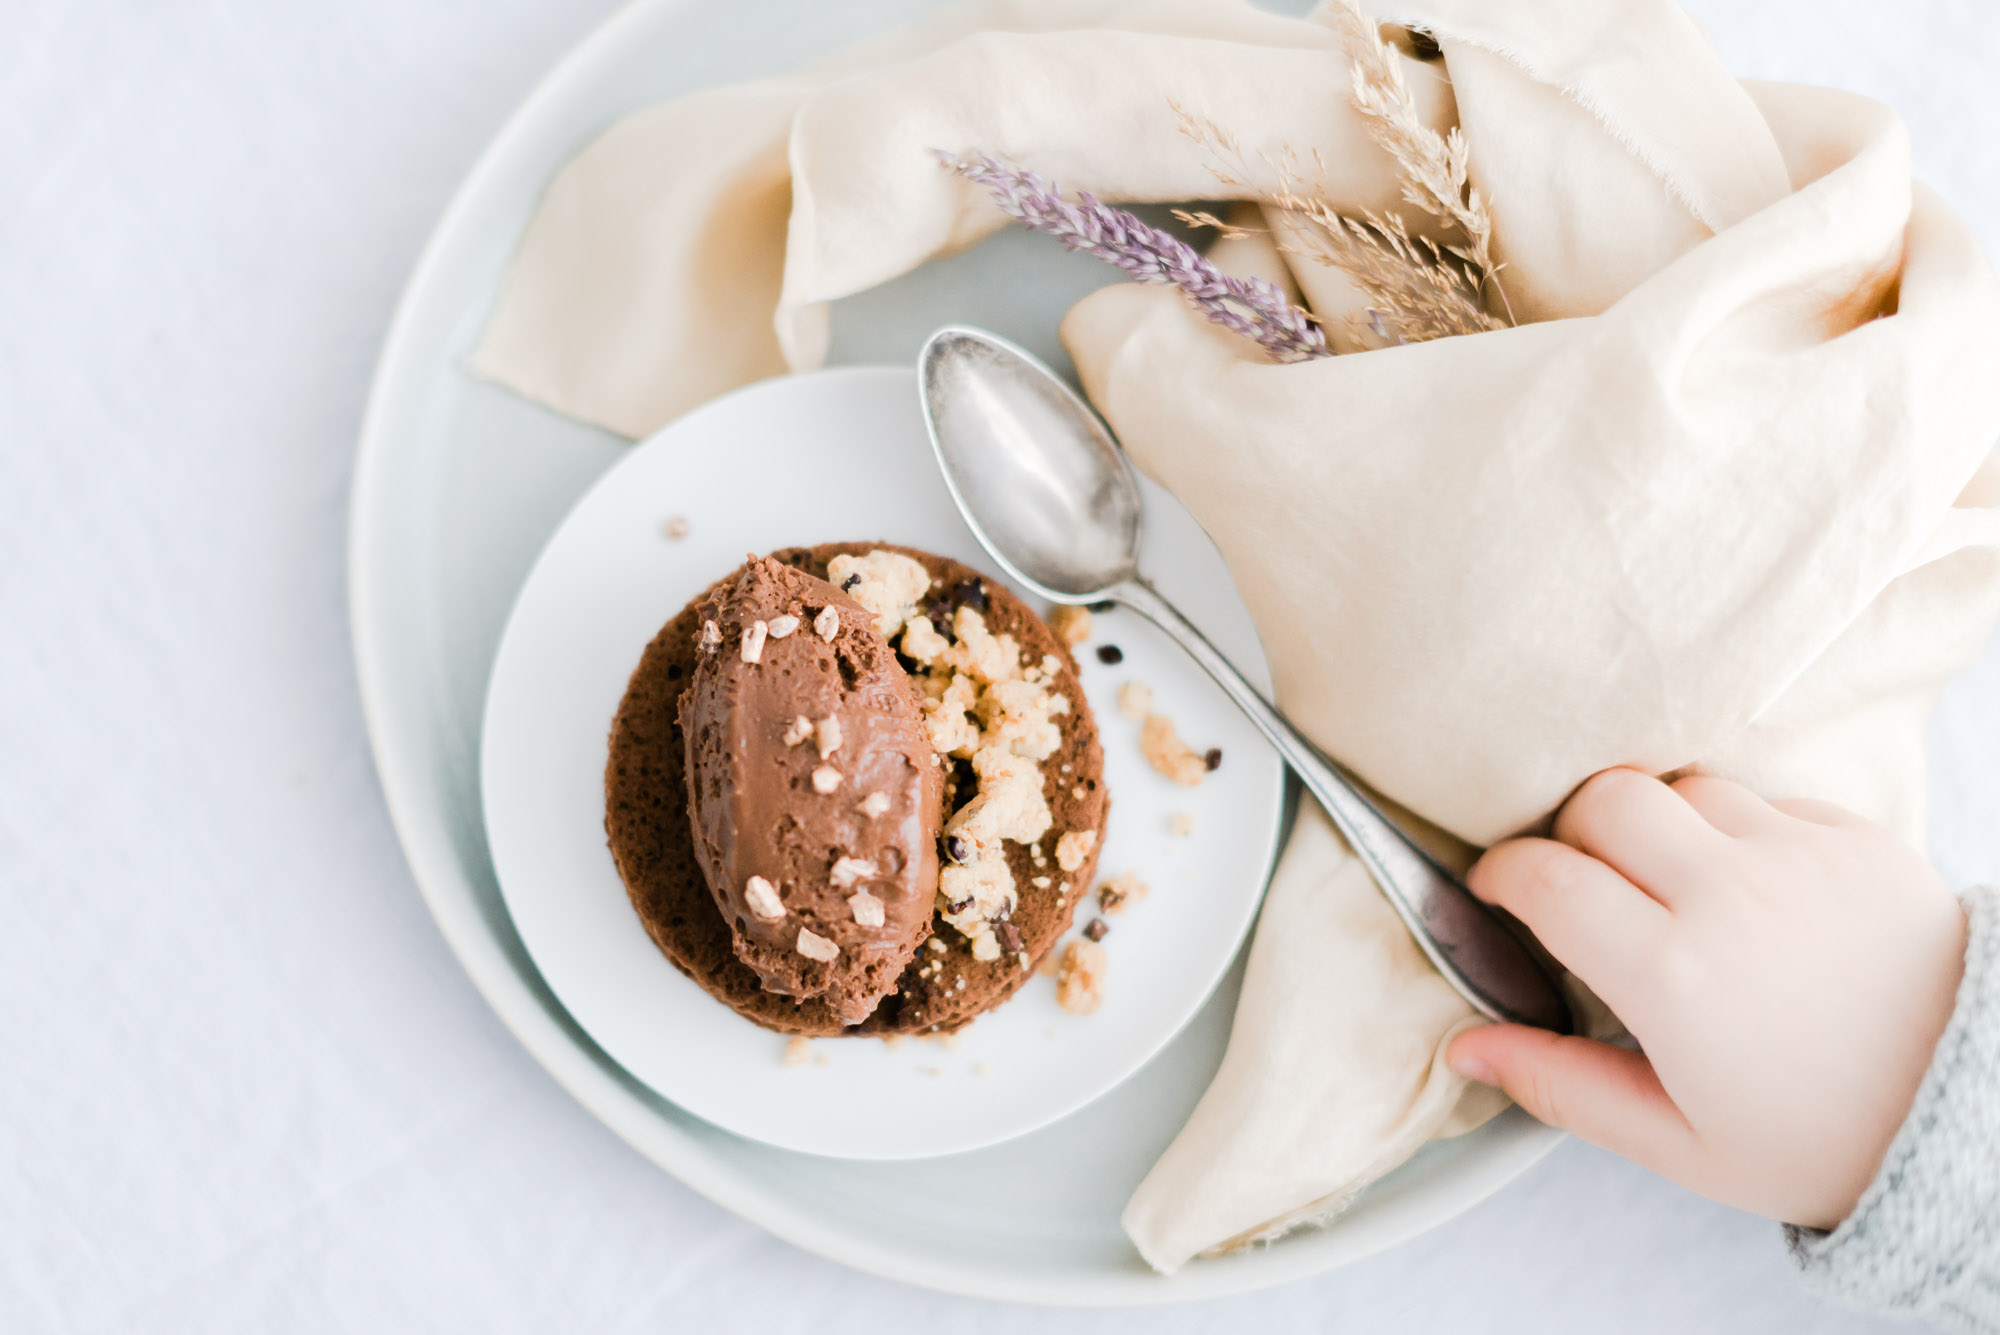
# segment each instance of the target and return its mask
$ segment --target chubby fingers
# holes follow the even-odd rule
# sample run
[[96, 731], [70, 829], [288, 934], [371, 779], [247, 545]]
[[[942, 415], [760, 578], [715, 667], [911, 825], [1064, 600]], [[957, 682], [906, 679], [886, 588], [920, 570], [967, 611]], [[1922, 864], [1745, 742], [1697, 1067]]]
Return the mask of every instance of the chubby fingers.
[[1697, 1146], [1693, 1131], [1659, 1081], [1646, 1056], [1598, 1042], [1515, 1025], [1487, 1025], [1458, 1035], [1447, 1055], [1448, 1064], [1465, 1078], [1499, 1086], [1534, 1117], [1668, 1177], [1676, 1177]]
[[[1686, 795], [1652, 777], [1632, 769], [1616, 768], [1600, 772], [1583, 783], [1556, 816], [1555, 838], [1607, 864], [1653, 898], [1671, 907], [1685, 894], [1708, 879], [1717, 859], [1727, 853], [1732, 837], [1706, 819]], [[1690, 789], [1718, 811], [1734, 794], [1690, 783]]]
[[1787, 824], [1780, 810], [1749, 789], [1733, 781], [1710, 775], [1693, 775], [1676, 780], [1670, 789], [1714, 828], [1733, 838], [1743, 838], [1770, 832]]
[[1839, 828], [1868, 827], [1871, 823], [1866, 818], [1833, 803], [1811, 798], [1778, 799], [1772, 803], [1773, 809], [1797, 820], [1817, 825]]
[[1471, 869], [1466, 882], [1475, 895], [1514, 914], [1559, 961], [1617, 1010], [1628, 986], [1642, 974], [1643, 961], [1653, 954], [1669, 924], [1669, 911], [1607, 864], [1564, 843], [1526, 837], [1493, 846]]

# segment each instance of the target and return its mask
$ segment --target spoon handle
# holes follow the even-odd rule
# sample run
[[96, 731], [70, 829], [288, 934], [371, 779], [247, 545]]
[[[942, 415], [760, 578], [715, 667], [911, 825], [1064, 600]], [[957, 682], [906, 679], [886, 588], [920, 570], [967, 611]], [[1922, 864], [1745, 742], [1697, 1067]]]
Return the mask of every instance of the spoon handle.
[[1573, 1023], [1560, 986], [1509, 927], [1358, 790], [1342, 770], [1305, 738], [1211, 643], [1144, 579], [1132, 578], [1106, 591], [1107, 597], [1144, 615], [1183, 647], [1248, 715], [1328, 814], [1436, 968], [1470, 1004], [1487, 1017], [1568, 1033]]

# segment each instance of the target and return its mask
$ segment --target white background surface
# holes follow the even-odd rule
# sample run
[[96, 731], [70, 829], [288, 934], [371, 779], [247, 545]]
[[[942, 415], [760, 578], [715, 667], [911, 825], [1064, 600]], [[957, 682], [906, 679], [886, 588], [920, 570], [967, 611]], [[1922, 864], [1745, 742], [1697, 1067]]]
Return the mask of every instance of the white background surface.
[[[0, 1330], [814, 1330], [1848, 1331], [1881, 1327], [1798, 1295], [1771, 1226], [1699, 1201], [1574, 1143], [1487, 1204], [1415, 1243], [1352, 1268], [1249, 1298], [1144, 1313], [1058, 1314], [939, 1297], [854, 1274], [795, 1251], [710, 1205], [649, 1166], [560, 1092], [485, 1009], [432, 928], [402, 862], [372, 774], [349, 665], [343, 564], [347, 476], [372, 362], [401, 284], [434, 220], [481, 146], [544, 69], [612, 7], [608, 0], [352, 0], [281, 6], [165, 0], [11, 0], [0, 8]], [[1741, 73], [1827, 82], [1883, 96], [1910, 118], [1920, 168], [2000, 250], [2000, 9], [1982, 0], [1702, 0], [1693, 6]], [[1936, 726], [1938, 855], [1954, 880], [2000, 877], [2000, 649], [1953, 691]]]

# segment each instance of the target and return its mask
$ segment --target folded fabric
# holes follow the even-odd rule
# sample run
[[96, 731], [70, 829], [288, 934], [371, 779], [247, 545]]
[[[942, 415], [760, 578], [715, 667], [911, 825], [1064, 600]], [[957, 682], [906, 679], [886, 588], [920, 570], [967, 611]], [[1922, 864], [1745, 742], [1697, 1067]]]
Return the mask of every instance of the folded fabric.
[[[1406, 63], [1426, 121], [1463, 126], [1477, 183], [1492, 202], [1505, 297], [1519, 328], [1286, 365], [1200, 318], [1171, 290], [1117, 285], [1080, 302], [1062, 329], [1089, 393], [1145, 470], [1186, 502], [1222, 550], [1265, 639], [1282, 704], [1316, 741], [1396, 801], [1474, 845], [1535, 826], [1587, 775], [1611, 764], [1724, 773], [1766, 793], [1833, 799], [1922, 837], [1921, 726], [1940, 683], [1973, 655], [2000, 604], [2000, 476], [1987, 465], [2000, 421], [2000, 287], [1965, 225], [1912, 180], [1902, 126], [1881, 106], [1827, 90], [1736, 83], [1670, 0], [1384, 0], [1375, 13], [1434, 35], [1442, 64]], [[637, 436], [719, 389], [821, 357], [827, 305], [988, 235], [1003, 219], [973, 186], [938, 167], [932, 149], [990, 151], [1112, 200], [1276, 199], [1283, 158], [1324, 163], [1317, 187], [1337, 210], [1402, 210], [1395, 165], [1359, 120], [1337, 29], [1220, 0], [1123, 5], [1029, 4], [959, 9], [915, 37], [834, 70], [691, 96], [617, 125], [558, 176], [524, 239], [474, 366], [562, 410]], [[1133, 1196], [1124, 1224], [1159, 1269], [1329, 1216], [1432, 1136], [1465, 1127], [1494, 1106], [1442, 1067], [1443, 1044], [1474, 1017], [1429, 968], [1321, 816], [1306, 810], [1272, 882], [1224, 1066], [1182, 1134]], [[1287, 277], [1322, 314], [1353, 308], [1346, 280], [1259, 237], [1220, 247], [1225, 263]], [[1180, 131], [1183, 111], [1243, 145], [1225, 190], [1210, 146]]]

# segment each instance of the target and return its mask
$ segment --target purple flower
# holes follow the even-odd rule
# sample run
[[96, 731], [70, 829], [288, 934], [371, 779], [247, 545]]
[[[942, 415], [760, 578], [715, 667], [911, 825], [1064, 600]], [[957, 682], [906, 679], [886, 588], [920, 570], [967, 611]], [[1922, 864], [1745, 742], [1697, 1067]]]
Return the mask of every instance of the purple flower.
[[1089, 192], [1079, 192], [1072, 204], [1054, 183], [1031, 171], [1012, 167], [982, 153], [961, 159], [939, 149], [937, 156], [948, 168], [987, 189], [1004, 212], [1032, 230], [1056, 237], [1069, 249], [1107, 260], [1138, 283], [1176, 286], [1208, 320], [1253, 340], [1278, 362], [1294, 362], [1332, 355], [1315, 320], [1266, 280], [1231, 276], [1172, 234], [1149, 225], [1130, 212], [1105, 205]]

